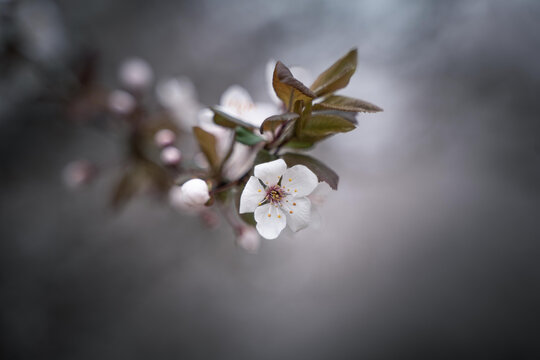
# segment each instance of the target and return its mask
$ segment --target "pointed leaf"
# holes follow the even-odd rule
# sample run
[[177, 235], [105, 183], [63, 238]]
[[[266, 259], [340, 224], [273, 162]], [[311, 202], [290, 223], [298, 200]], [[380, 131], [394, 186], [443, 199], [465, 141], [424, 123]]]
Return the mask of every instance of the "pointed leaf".
[[286, 163], [288, 167], [291, 167], [298, 164], [303, 165], [309, 168], [317, 176], [319, 181], [325, 181], [332, 189], [337, 190], [339, 180], [339, 176], [330, 168], [320, 161], [314, 158], [307, 155], [292, 153], [287, 153], [281, 156]]
[[218, 125], [229, 128], [234, 129], [238, 126], [248, 129], [252, 130], [257, 128], [255, 126], [234, 117], [220, 110], [215, 107], [209, 107], [214, 112], [214, 116], [213, 121]]
[[318, 97], [334, 92], [347, 86], [351, 77], [355, 72], [357, 64], [357, 49], [355, 48], [350, 51], [321, 74], [313, 83], [310, 88]]
[[313, 105], [313, 110], [320, 110], [329, 109], [352, 112], [360, 112], [373, 113], [383, 111], [383, 109], [369, 102], [358, 99], [347, 97], [346, 96], [332, 95], [325, 99], [321, 102]]
[[270, 131], [274, 132], [278, 127], [287, 122], [297, 119], [300, 116], [296, 113], [291, 112], [278, 115], [272, 116], [264, 120], [260, 128], [260, 132], [262, 133], [265, 131]]
[[264, 139], [250, 131], [245, 129], [245, 128], [238, 126], [237, 126], [235, 130], [236, 134], [235, 140], [243, 144], [251, 146], [263, 141], [265, 141]]
[[215, 169], [219, 168], [220, 163], [220, 159], [217, 153], [216, 146], [216, 140], [215, 136], [199, 127], [195, 126], [197, 127], [193, 127], [193, 132], [199, 144], [200, 149], [205, 155], [211, 168]]
[[277, 95], [284, 103], [287, 109], [291, 110], [294, 103], [299, 100], [308, 101], [316, 97], [316, 95], [306, 86], [294, 77], [288, 68], [282, 63], [279, 60], [276, 64], [273, 75], [273, 86]]
[[324, 114], [320, 114], [314, 113], [306, 122], [306, 123], [300, 134], [300, 139], [304, 141], [304, 137], [308, 138], [311, 137], [323, 137], [337, 133], [350, 131], [355, 129], [355, 125], [348, 120], [338, 115]]

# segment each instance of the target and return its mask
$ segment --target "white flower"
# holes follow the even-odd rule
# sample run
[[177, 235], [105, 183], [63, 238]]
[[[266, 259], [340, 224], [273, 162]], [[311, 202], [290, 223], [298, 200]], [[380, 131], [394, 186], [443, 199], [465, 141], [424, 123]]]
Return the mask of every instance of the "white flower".
[[200, 179], [192, 179], [183, 184], [181, 188], [181, 194], [184, 200], [185, 205], [197, 207], [205, 204], [210, 198], [207, 184], [204, 180]]
[[267, 239], [275, 239], [285, 227], [288, 224], [292, 231], [298, 231], [308, 226], [311, 214], [311, 202], [307, 197], [318, 185], [318, 178], [313, 172], [303, 165], [296, 165], [288, 169], [284, 160], [280, 159], [257, 165], [254, 169], [254, 176], [250, 177], [241, 195], [239, 213], [254, 212], [254, 216], [257, 223], [256, 227], [260, 235]]
[[176, 139], [176, 135], [172, 130], [164, 128], [157, 131], [154, 135], [154, 141], [155, 143], [158, 147], [163, 148], [171, 145], [174, 143]]

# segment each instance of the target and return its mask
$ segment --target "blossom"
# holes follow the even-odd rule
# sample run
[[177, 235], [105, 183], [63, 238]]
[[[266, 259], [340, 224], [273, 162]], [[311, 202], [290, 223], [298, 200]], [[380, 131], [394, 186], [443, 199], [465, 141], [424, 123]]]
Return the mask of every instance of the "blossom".
[[170, 113], [178, 126], [185, 131], [190, 131], [193, 126], [197, 124], [198, 116], [201, 106], [198, 100], [195, 85], [186, 77], [161, 79], [156, 86], [156, 91], [157, 99], [162, 106]]
[[295, 232], [307, 227], [310, 221], [311, 213], [311, 203], [308, 197], [317, 186], [318, 182], [317, 176], [304, 165], [296, 165], [288, 169], [284, 160], [280, 159], [257, 165], [254, 169], [254, 176], [250, 177], [241, 195], [239, 213], [254, 212], [254, 216], [257, 223], [256, 228], [260, 235], [267, 239], [275, 239], [287, 225]]
[[135, 109], [136, 105], [136, 101], [134, 97], [129, 93], [125, 91], [121, 90], [114, 90], [109, 94], [108, 99], [108, 103], [109, 107], [112, 111], [121, 115], [126, 115], [130, 113]]
[[191, 206], [197, 207], [205, 204], [210, 198], [208, 187], [207, 183], [201, 179], [192, 179], [183, 184], [181, 188], [181, 194], [183, 198], [186, 205]]
[[172, 130], [164, 128], [157, 131], [154, 135], [154, 141], [155, 143], [158, 147], [163, 148], [171, 145], [174, 143], [176, 139], [176, 135]]
[[242, 226], [237, 232], [237, 238], [236, 242], [238, 246], [250, 253], [256, 253], [260, 246], [260, 237], [253, 227], [249, 226]]
[[[249, 94], [245, 89], [238, 85], [232, 85], [225, 91], [221, 97], [218, 109], [232, 116], [240, 119], [258, 128], [266, 118], [281, 112], [279, 108], [275, 105], [270, 103], [258, 103], [254, 102]], [[247, 172], [251, 167], [257, 151], [252, 147], [235, 142], [232, 153], [223, 168], [223, 175], [230, 180], [236, 180]], [[208, 109], [204, 109], [199, 115], [201, 128], [215, 136], [217, 141], [217, 152], [221, 157], [225, 157], [234, 139], [234, 131], [214, 124], [212, 119], [214, 113]]]

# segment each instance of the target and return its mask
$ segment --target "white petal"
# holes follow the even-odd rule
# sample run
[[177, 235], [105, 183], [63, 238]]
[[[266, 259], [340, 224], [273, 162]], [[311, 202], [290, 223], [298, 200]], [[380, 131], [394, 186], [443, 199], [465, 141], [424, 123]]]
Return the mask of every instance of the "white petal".
[[285, 161], [282, 159], [278, 159], [273, 161], [256, 165], [254, 169], [254, 175], [263, 181], [264, 185], [272, 186], [276, 184], [281, 176], [285, 173], [287, 167]]
[[242, 119], [247, 122], [257, 127], [258, 128], [266, 118], [281, 113], [281, 111], [276, 105], [269, 103], [256, 103], [253, 108], [248, 111], [244, 113]]
[[326, 182], [322, 181], [323, 182], [319, 182], [315, 189], [313, 191], [308, 197], [312, 203], [313, 206], [318, 206], [322, 205], [333, 190], [332, 189]]
[[305, 197], [296, 198], [288, 196], [282, 204], [283, 211], [287, 214], [287, 223], [291, 229], [296, 232], [308, 226], [311, 219], [311, 203], [309, 199]]
[[283, 175], [283, 177], [281, 184], [285, 189], [285, 190], [293, 196], [297, 197], [301, 197], [309, 195], [316, 187], [318, 184], [318, 180], [316, 175], [304, 165], [296, 165], [286, 170], [286, 171]]
[[240, 200], [239, 213], [241, 214], [250, 212], [254, 212], [259, 205], [265, 197], [266, 193], [263, 187], [259, 181], [257, 177], [251, 176], [244, 188]]
[[276, 60], [272, 59], [271, 59], [267, 62], [266, 66], [265, 73], [267, 88], [268, 93], [271, 99], [276, 105], [281, 106], [282, 104], [281, 100], [279, 98], [276, 94], [274, 90], [272, 80], [273, 82], [273, 75], [276, 63]]
[[254, 216], [257, 223], [256, 228], [261, 236], [267, 239], [273, 239], [277, 238], [281, 231], [285, 228], [286, 224], [286, 220], [285, 216], [281, 210], [275, 206], [268, 204], [257, 207], [254, 213]]
[[220, 101], [220, 105], [224, 108], [225, 112], [231, 113], [231, 115], [240, 116], [247, 111], [253, 108], [254, 106], [253, 102], [248, 92], [242, 87], [238, 85], [231, 85], [222, 95]]

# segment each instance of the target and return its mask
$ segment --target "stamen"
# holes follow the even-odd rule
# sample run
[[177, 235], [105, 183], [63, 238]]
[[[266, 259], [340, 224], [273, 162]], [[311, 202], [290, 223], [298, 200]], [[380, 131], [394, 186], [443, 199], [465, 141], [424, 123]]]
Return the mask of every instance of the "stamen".
[[291, 214], [293, 214], [293, 211], [291, 210], [288, 212]]

